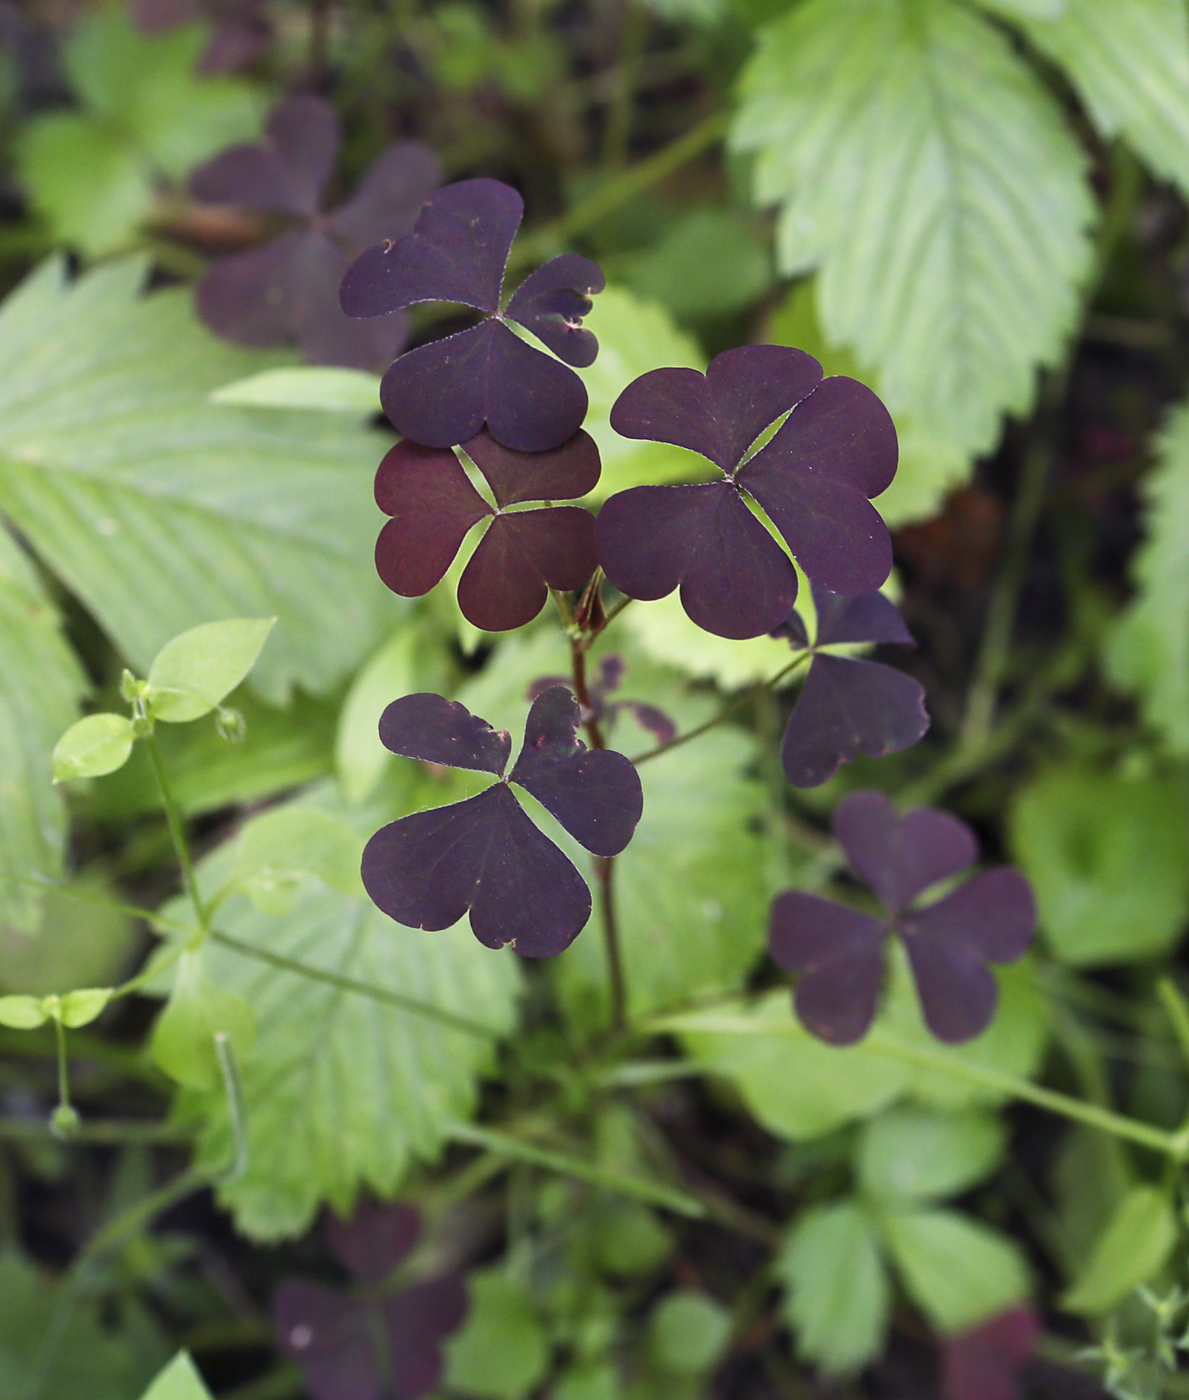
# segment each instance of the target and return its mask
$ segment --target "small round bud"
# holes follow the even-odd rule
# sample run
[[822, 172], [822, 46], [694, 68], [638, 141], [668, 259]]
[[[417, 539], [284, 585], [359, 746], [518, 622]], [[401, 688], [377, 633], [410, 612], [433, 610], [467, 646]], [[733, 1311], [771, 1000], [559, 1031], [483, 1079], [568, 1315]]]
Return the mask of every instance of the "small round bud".
[[80, 1117], [76, 1110], [69, 1104], [59, 1104], [52, 1113], [50, 1120], [50, 1131], [54, 1137], [64, 1141], [70, 1140], [77, 1136], [81, 1123]]
[[242, 713], [232, 707], [220, 707], [216, 713], [215, 719], [216, 729], [220, 737], [226, 741], [237, 743], [242, 741], [246, 734], [246, 723]]

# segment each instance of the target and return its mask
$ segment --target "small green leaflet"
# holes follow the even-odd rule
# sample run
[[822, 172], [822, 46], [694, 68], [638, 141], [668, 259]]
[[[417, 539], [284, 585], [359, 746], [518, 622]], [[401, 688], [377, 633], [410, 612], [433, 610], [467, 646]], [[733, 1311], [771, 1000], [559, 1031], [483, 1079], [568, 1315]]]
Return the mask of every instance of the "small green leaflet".
[[1123, 1199], [1095, 1245], [1087, 1262], [1062, 1300], [1062, 1305], [1067, 1311], [1095, 1315], [1107, 1313], [1119, 1305], [1134, 1288], [1150, 1279], [1164, 1264], [1176, 1244], [1178, 1227], [1173, 1207], [1166, 1192], [1144, 1185], [1134, 1187]]
[[62, 800], [52, 787], [51, 750], [74, 717], [88, 685], [79, 664], [61, 635], [59, 617], [30, 562], [0, 523], [0, 925], [29, 933], [38, 925], [43, 893], [25, 880], [57, 878], [61, 873], [66, 821]]
[[259, 656], [276, 621], [276, 617], [263, 619], [236, 619], [202, 624], [175, 637], [162, 648], [150, 666], [148, 681], [151, 691], [149, 707], [152, 718], [174, 723], [192, 721], [210, 712], [245, 678]]
[[55, 112], [32, 121], [17, 146], [21, 179], [58, 239], [94, 258], [127, 245], [154, 208], [154, 183], [163, 175], [179, 181], [195, 165], [228, 145], [258, 136], [263, 114], [262, 100], [245, 81], [224, 76], [203, 76], [194, 71], [208, 37], [204, 26], [188, 25], [154, 36], [139, 31], [125, 7], [108, 6], [86, 15], [70, 35], [63, 55], [64, 67], [83, 110], [77, 113]]
[[987, 1176], [994, 1168], [1004, 1148], [1004, 1131], [998, 1119], [985, 1112], [971, 1109], [947, 1114], [915, 1105], [898, 1105], [861, 1126], [856, 1155], [857, 1178], [862, 1191], [872, 1199], [911, 1202], [959, 1194]]
[[[263, 697], [282, 703], [297, 684], [313, 694], [328, 691], [355, 668], [392, 622], [394, 602], [374, 574], [371, 481], [384, 439], [339, 416], [212, 405], [210, 391], [278, 360], [219, 342], [195, 322], [186, 288], [140, 295], [148, 266], [132, 259], [103, 265], [72, 282], [57, 259], [35, 273], [0, 307], [0, 503], [38, 555], [84, 603], [140, 675], [165, 642], [200, 623], [221, 619], [278, 617], [277, 627], [249, 682]], [[46, 745], [47, 752], [72, 716], [65, 716]]]
[[758, 49], [742, 74], [742, 103], [730, 136], [735, 149], [755, 153], [755, 195], [760, 204], [781, 206], [777, 257], [788, 275], [818, 269], [818, 306], [829, 342], [848, 346], [878, 373], [878, 388], [894, 415], [906, 415], [954, 452], [970, 456], [993, 446], [1004, 412], [1024, 412], [1033, 400], [1037, 365], [1054, 362], [1078, 311], [1078, 285], [1088, 270], [1094, 205], [1086, 179], [1086, 161], [1057, 102], [999, 29], [956, 0], [809, 0], [760, 31]]
[[182, 1351], [160, 1372], [140, 1400], [213, 1400], [187, 1351]]
[[548, 1368], [550, 1356], [549, 1340], [523, 1284], [503, 1269], [493, 1268], [470, 1274], [468, 1281], [469, 1311], [462, 1328], [445, 1345], [446, 1364], [443, 1379], [452, 1392], [459, 1391], [482, 1400], [522, 1400], [540, 1383]]
[[679, 1375], [698, 1375], [709, 1371], [721, 1358], [730, 1340], [732, 1325], [731, 1314], [722, 1304], [704, 1293], [689, 1289], [679, 1289], [666, 1295], [655, 1307], [650, 1317], [649, 1347], [653, 1361], [665, 1371]]
[[55, 782], [102, 776], [117, 770], [126, 762], [132, 751], [135, 733], [131, 720], [125, 715], [103, 712], [90, 715], [76, 722], [64, 733], [55, 746], [52, 756], [53, 777]]
[[178, 962], [170, 997], [152, 1029], [151, 1050], [155, 1062], [180, 1085], [210, 1093], [223, 1092], [223, 1075], [216, 1047], [216, 1036], [225, 1036], [237, 1063], [243, 1060], [250, 1050], [255, 1033], [255, 1017], [251, 1004], [242, 996], [219, 985], [206, 974], [202, 951], [185, 951]]

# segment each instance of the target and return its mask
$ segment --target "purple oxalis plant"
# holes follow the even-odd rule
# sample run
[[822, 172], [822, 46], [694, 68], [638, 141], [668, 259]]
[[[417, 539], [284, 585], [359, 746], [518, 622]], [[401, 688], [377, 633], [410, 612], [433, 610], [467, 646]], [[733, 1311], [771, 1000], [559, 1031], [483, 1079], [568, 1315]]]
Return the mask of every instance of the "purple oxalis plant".
[[[668, 744], [676, 737], [677, 729], [673, 719], [657, 706], [627, 698], [611, 699], [622, 683], [626, 667], [622, 657], [613, 652], [600, 658], [598, 672], [587, 683], [587, 706], [582, 708], [582, 722], [603, 722], [610, 731], [621, 713], [628, 713], [661, 744]], [[547, 676], [534, 681], [527, 692], [531, 701], [553, 685], [573, 686], [568, 678], [557, 676]]]
[[442, 179], [437, 157], [420, 142], [399, 142], [386, 149], [371, 166], [350, 199], [331, 212], [323, 212], [323, 200], [333, 172], [340, 143], [340, 124], [334, 108], [322, 98], [307, 95], [286, 99], [273, 110], [262, 142], [231, 147], [193, 173], [190, 191], [201, 201], [241, 206], [284, 218], [289, 226], [276, 237], [254, 249], [216, 260], [197, 284], [196, 301], [200, 316], [216, 333], [240, 343], [266, 347], [295, 341], [309, 362], [374, 370], [391, 360], [409, 338], [409, 320], [401, 313], [364, 323], [347, 318], [339, 304], [339, 285], [355, 254], [379, 237], [396, 236], [410, 229], [421, 205]]
[[916, 680], [883, 663], [836, 654], [827, 648], [858, 644], [915, 644], [896, 606], [879, 592], [856, 596], [837, 595], [815, 584], [812, 589], [816, 612], [816, 632], [811, 645], [801, 614], [795, 612], [775, 631], [797, 648], [811, 650], [810, 668], [787, 725], [781, 747], [782, 768], [787, 779], [794, 787], [811, 788], [826, 782], [843, 763], [853, 760], [861, 751], [872, 758], [904, 750], [918, 742], [928, 729], [929, 717], [924, 707], [924, 690]]
[[442, 1367], [441, 1342], [462, 1323], [468, 1305], [464, 1280], [451, 1274], [395, 1290], [387, 1284], [393, 1273], [414, 1248], [421, 1231], [420, 1215], [412, 1206], [363, 1201], [348, 1221], [331, 1215], [324, 1228], [331, 1251], [353, 1278], [355, 1288], [350, 1292], [298, 1277], [282, 1281], [272, 1302], [272, 1324], [282, 1350], [300, 1366], [313, 1400], [413, 1400], [435, 1389]]
[[555, 685], [538, 696], [529, 711], [522, 748], [512, 771], [506, 772], [512, 746], [508, 732], [496, 730], [461, 705], [434, 694], [412, 694], [389, 704], [380, 722], [380, 738], [393, 753], [431, 763], [492, 774], [499, 780], [473, 798], [402, 818], [378, 830], [366, 846], [361, 870], [365, 887], [378, 907], [406, 926], [436, 930], [454, 926], [469, 910], [472, 932], [489, 948], [511, 945], [524, 956], [548, 958], [564, 950], [584, 927], [592, 910], [589, 888], [570, 860], [527, 816], [509, 785], [515, 783], [536, 798], [580, 844], [599, 857], [611, 858], [628, 846], [643, 809], [642, 789], [636, 769], [624, 755], [610, 750], [590, 750], [576, 737], [581, 718], [578, 703], [570, 689]]
[[[524, 213], [519, 193], [498, 181], [479, 178], [448, 185], [424, 204], [412, 233], [402, 238], [389, 237], [363, 253], [350, 268], [341, 287], [341, 307], [351, 317], [376, 317], [423, 302], [458, 303], [484, 313], [479, 324], [408, 351], [389, 367], [381, 386], [381, 403], [397, 431], [425, 446], [445, 448], [469, 441], [485, 427], [500, 444], [522, 452], [549, 451], [573, 436], [581, 426], [588, 403], [585, 386], [569, 366], [586, 367], [597, 357], [597, 340], [580, 323], [605, 282], [601, 269], [587, 258], [569, 254], [556, 257], [531, 274], [501, 308], [503, 282], [512, 244]], [[531, 346], [509, 327], [511, 322], [526, 330], [553, 352], [552, 357]]]
[[905, 945], [926, 1024], [939, 1039], [955, 1044], [975, 1037], [991, 1023], [999, 991], [988, 964], [1018, 961], [1030, 945], [1037, 923], [1031, 886], [1018, 871], [1006, 867], [980, 873], [931, 904], [916, 902], [931, 886], [967, 871], [978, 854], [977, 838], [967, 825], [946, 812], [921, 807], [899, 817], [886, 795], [870, 789], [849, 794], [834, 811], [833, 830], [855, 871], [869, 883], [887, 912], [882, 919], [799, 890], [786, 891], [773, 902], [769, 934], [770, 955], [782, 967], [799, 975], [793, 1000], [798, 1016], [812, 1033], [836, 1045], [860, 1041], [873, 1022], [885, 973], [885, 942], [890, 931], [899, 935]]

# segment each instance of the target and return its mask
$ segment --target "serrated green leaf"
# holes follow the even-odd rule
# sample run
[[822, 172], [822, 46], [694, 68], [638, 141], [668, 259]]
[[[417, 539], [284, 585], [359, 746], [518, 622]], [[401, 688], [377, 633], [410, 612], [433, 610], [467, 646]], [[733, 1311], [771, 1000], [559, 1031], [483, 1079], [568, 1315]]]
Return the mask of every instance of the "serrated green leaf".
[[1013, 853], [1035, 888], [1042, 930], [1052, 951], [1061, 961], [1077, 966], [1146, 958], [1169, 948], [1178, 939], [1189, 911], [1189, 841], [1185, 835], [1189, 812], [1189, 790], [1182, 781], [1119, 775], [1066, 766], [1043, 772], [1018, 793], [1011, 814], [1010, 828]]
[[142, 1396], [142, 1400], [213, 1400], [187, 1351], [181, 1351], [174, 1358], [156, 1377]]
[[1000, 30], [956, 0], [809, 0], [760, 32], [758, 49], [742, 76], [742, 103], [731, 134], [734, 148], [755, 153], [755, 195], [762, 204], [781, 204], [778, 258], [788, 274], [818, 269], [818, 302], [826, 335], [877, 370], [879, 391], [894, 414], [910, 414], [919, 427], [968, 456], [992, 447], [1004, 412], [1024, 412], [1033, 400], [1037, 365], [1054, 362], [1078, 309], [1078, 285], [1088, 268], [1094, 206], [1086, 180], [1086, 161], [1058, 104]]
[[393, 599], [374, 576], [371, 479], [385, 440], [338, 417], [212, 406], [209, 391], [273, 360], [217, 341], [194, 321], [187, 289], [139, 295], [147, 268], [136, 259], [103, 266], [72, 282], [59, 262], [50, 262], [23, 284], [0, 308], [0, 503], [38, 553], [82, 600], [141, 674], [164, 642], [196, 624], [220, 618], [278, 616], [277, 630], [250, 680], [254, 689], [277, 703], [297, 684], [316, 694], [330, 689], [365, 656], [393, 615]]
[[857, 1180], [863, 1192], [875, 1199], [922, 1201], [959, 1194], [992, 1172], [1004, 1148], [1004, 1130], [996, 1117], [977, 1111], [943, 1113], [917, 1106], [900, 1105], [861, 1126], [856, 1153]]
[[0, 926], [29, 933], [38, 926], [44, 895], [28, 880], [56, 878], [61, 872], [66, 823], [63, 801], [52, 785], [51, 753], [58, 738], [75, 717], [87, 684], [80, 665], [61, 635], [58, 616], [32, 565], [5, 530], [0, 526]]
[[239, 842], [235, 866], [235, 881], [243, 888], [257, 908], [268, 914], [281, 915], [292, 910], [306, 876], [315, 876], [328, 888], [350, 896], [364, 894], [359, 871], [364, 841], [352, 827], [332, 814], [312, 808], [291, 805], [271, 810], [251, 821], [244, 829]]
[[153, 659], [147, 680], [151, 688], [149, 707], [153, 718], [175, 723], [191, 721], [211, 712], [229, 693], [245, 679], [257, 660], [276, 622], [276, 617], [261, 619], [242, 618], [201, 624], [170, 640]]
[[1066, 0], [1058, 15], [1024, 20], [1022, 26], [1030, 41], [1068, 76], [1100, 131], [1106, 136], [1122, 135], [1158, 175], [1176, 182], [1182, 191], [1189, 190], [1189, 14], [1181, 0], [1129, 0], [1124, 4], [1104, 3], [1100, 0]]
[[226, 1035], [238, 1063], [249, 1051], [255, 1032], [255, 1016], [251, 1005], [243, 996], [222, 987], [206, 974], [203, 952], [186, 951], [179, 959], [169, 1000], [154, 1025], [151, 1040], [152, 1055], [157, 1064], [178, 1083], [193, 1089], [219, 1093], [223, 1090], [222, 1072], [216, 1048], [216, 1035]]
[[1189, 498], [1189, 405], [1182, 404], [1173, 412], [1159, 440], [1156, 466], [1144, 483], [1146, 539], [1134, 556], [1131, 570], [1138, 594], [1108, 637], [1104, 658], [1112, 682], [1137, 694], [1145, 720], [1160, 733], [1168, 750], [1180, 756], [1189, 753]]
[[725, 689], [731, 690], [775, 676], [793, 658], [787, 640], [764, 636], [742, 640], [725, 639], [703, 630], [688, 617], [676, 591], [664, 598], [650, 602], [633, 602], [623, 615], [622, 624], [643, 650], [656, 660], [673, 667], [696, 679], [712, 679]]
[[888, 1213], [882, 1217], [882, 1228], [891, 1254], [910, 1295], [937, 1329], [944, 1334], [959, 1333], [991, 1318], [1026, 1299], [1030, 1291], [1027, 1267], [1016, 1245], [1005, 1236], [952, 1210], [920, 1210]]
[[584, 318], [584, 325], [598, 336], [599, 355], [590, 367], [579, 371], [589, 394], [589, 411], [584, 425], [599, 447], [603, 474], [591, 498], [597, 500], [633, 486], [685, 479], [706, 473], [706, 461], [683, 449], [664, 444], [623, 439], [610, 427], [609, 416], [613, 403], [628, 383], [647, 371], [664, 366], [705, 367], [705, 358], [694, 338], [677, 328], [667, 310], [620, 287], [608, 287], [594, 299], [593, 310]]
[[882, 1352], [887, 1329], [891, 1301], [889, 1281], [880, 1254], [878, 1238], [866, 1213], [856, 1202], [847, 1201], [811, 1208], [797, 1218], [776, 1261], [776, 1271], [784, 1289], [782, 1312], [796, 1334], [799, 1353], [829, 1374], [845, 1374], [857, 1371]]
[[491, 1269], [471, 1274], [468, 1279], [469, 1311], [461, 1330], [445, 1343], [446, 1364], [443, 1378], [449, 1389], [485, 1400], [520, 1400], [531, 1392], [547, 1371], [550, 1351], [545, 1331], [522, 1284], [501, 1270]]
[[0, 1024], [15, 1029], [34, 1029], [43, 1025], [51, 1018], [43, 998], [24, 994], [12, 994], [0, 997]]
[[1061, 1301], [1061, 1306], [1067, 1311], [1092, 1315], [1106, 1314], [1120, 1304], [1132, 1290], [1152, 1277], [1164, 1264], [1176, 1243], [1178, 1232], [1175, 1214], [1167, 1193], [1150, 1186], [1136, 1186], [1124, 1197], [1093, 1249], [1082, 1271]]
[[52, 762], [54, 782], [62, 782], [105, 775], [122, 767], [132, 752], [135, 735], [132, 723], [127, 716], [105, 712], [93, 714], [75, 722], [59, 739], [53, 751]]
[[343, 413], [365, 418], [380, 412], [379, 394], [380, 377], [361, 370], [337, 367], [309, 366], [294, 366], [263, 371], [220, 387], [211, 393], [211, 401], [216, 404]]

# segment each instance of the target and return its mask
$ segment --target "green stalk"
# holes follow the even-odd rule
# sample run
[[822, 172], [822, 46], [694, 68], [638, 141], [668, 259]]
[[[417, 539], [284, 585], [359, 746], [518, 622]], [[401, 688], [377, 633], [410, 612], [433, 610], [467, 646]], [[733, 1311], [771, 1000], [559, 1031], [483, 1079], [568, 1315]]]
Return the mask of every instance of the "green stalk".
[[183, 882], [194, 909], [197, 921], [203, 934], [209, 933], [206, 910], [200, 896], [196, 872], [181, 816], [170, 787], [156, 735], [150, 730], [143, 738], [148, 753], [161, 798], [170, 835], [183, 877]]

